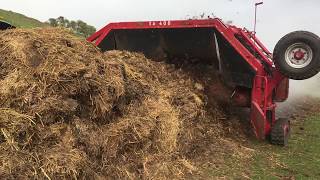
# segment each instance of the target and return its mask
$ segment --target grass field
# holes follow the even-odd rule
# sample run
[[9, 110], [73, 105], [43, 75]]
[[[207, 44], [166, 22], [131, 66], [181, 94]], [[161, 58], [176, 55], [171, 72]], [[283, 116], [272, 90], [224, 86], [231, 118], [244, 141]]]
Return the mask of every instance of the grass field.
[[293, 124], [293, 129], [291, 138], [288, 147], [283, 148], [275, 146], [269, 145], [258, 145], [258, 153], [255, 155], [251, 170], [252, 170], [253, 179], [320, 179], [320, 115], [315, 115], [304, 120], [298, 121]]
[[37, 20], [26, 16], [21, 14], [10, 11], [8, 11], [0, 9], [0, 20], [2, 20], [8, 22], [13, 25], [17, 27], [25, 28], [29, 28], [40, 27], [46, 26], [46, 24], [41, 22]]
[[[278, 116], [281, 117], [288, 117], [291, 121], [291, 136], [287, 147], [283, 147], [272, 145], [267, 141], [258, 141], [254, 136], [249, 134], [242, 138], [240, 138], [239, 151], [244, 148], [248, 149], [248, 154], [240, 154], [240, 156], [234, 155], [236, 154], [225, 153], [223, 161], [212, 167], [205, 167], [201, 169], [202, 173], [200, 178], [196, 177], [191, 179], [267, 179], [265, 180], [274, 179], [312, 179], [310, 180], [320, 179], [320, 102], [319, 98], [303, 96], [296, 99], [292, 99], [279, 109]], [[216, 159], [205, 159], [201, 164], [208, 164], [215, 163]], [[248, 121], [246, 120], [241, 123], [245, 123]], [[246, 125], [243, 129], [247, 129]], [[215, 152], [210, 156], [214, 156]]]
[[295, 120], [292, 124], [292, 131], [288, 147], [281, 147], [269, 144], [268, 142], [259, 142], [253, 138], [251, 138], [246, 146], [254, 151], [254, 154], [251, 159], [245, 162], [237, 157], [231, 156], [226, 156], [225, 161], [220, 168], [208, 168], [203, 170], [205, 179], [214, 179], [218, 178], [235, 179], [264, 179], [269, 180], [276, 179], [311, 179], [313, 180], [320, 179], [320, 114], [316, 115], [313, 115], [304, 119]]

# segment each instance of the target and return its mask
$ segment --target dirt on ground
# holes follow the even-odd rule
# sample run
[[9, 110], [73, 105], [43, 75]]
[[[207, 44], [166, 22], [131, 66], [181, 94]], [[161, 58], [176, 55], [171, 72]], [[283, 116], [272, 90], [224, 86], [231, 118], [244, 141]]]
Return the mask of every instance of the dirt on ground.
[[[244, 147], [245, 134], [241, 124], [216, 102], [207, 96], [205, 89], [219, 81], [211, 71], [209, 66], [196, 62], [192, 63], [192, 71], [188, 71], [180, 65], [152, 61], [146, 58], [142, 54], [116, 51], [101, 53], [99, 49], [84, 40], [74, 36], [67, 30], [51, 28], [27, 30], [17, 29], [0, 32], [0, 179], [7, 179], [106, 179], [138, 179], [178, 179], [201, 173], [202, 166], [218, 167], [224, 163], [225, 155], [233, 155], [246, 162], [251, 159], [252, 149]], [[201, 160], [211, 158], [210, 164], [200, 164]], [[204, 71], [205, 66], [208, 70]]]

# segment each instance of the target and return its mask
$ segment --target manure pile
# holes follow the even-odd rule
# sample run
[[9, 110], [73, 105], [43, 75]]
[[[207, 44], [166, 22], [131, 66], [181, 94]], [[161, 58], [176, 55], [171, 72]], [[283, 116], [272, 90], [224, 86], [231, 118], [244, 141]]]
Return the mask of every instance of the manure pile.
[[229, 152], [235, 154], [239, 151], [239, 147], [235, 147], [225, 140], [221, 141], [225, 128], [219, 119], [225, 119], [224, 113], [213, 103], [208, 104], [203, 82], [190, 77], [190, 74], [162, 62], [150, 61], [140, 54], [116, 51], [102, 53], [93, 45], [72, 35], [65, 29], [45, 29], [23, 30], [19, 29], [0, 32], [0, 179], [13, 179], [29, 178], [34, 179], [88, 179], [111, 178], [146, 179], [181, 178], [197, 172], [197, 165], [196, 160], [206, 156], [211, 144], [216, 143], [215, 154]]

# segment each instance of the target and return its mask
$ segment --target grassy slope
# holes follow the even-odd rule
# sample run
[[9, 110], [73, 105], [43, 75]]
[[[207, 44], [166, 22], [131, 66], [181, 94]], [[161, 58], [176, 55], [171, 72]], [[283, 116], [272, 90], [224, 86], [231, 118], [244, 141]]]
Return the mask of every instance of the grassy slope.
[[17, 27], [25, 28], [29, 28], [40, 27], [46, 26], [46, 24], [41, 22], [37, 20], [26, 16], [21, 14], [10, 11], [8, 11], [0, 9], [0, 20], [4, 20], [4, 21], [8, 22]]

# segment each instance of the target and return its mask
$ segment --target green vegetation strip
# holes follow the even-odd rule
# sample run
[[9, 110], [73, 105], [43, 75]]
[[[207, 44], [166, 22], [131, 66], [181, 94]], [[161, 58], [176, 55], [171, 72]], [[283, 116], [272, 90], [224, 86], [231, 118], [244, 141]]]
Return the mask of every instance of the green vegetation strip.
[[46, 26], [46, 24], [39, 21], [35, 19], [27, 17], [27, 16], [17, 13], [10, 11], [8, 11], [0, 9], [0, 21], [4, 21], [8, 22], [13, 25], [17, 27], [24, 28], [30, 28], [41, 27]]

